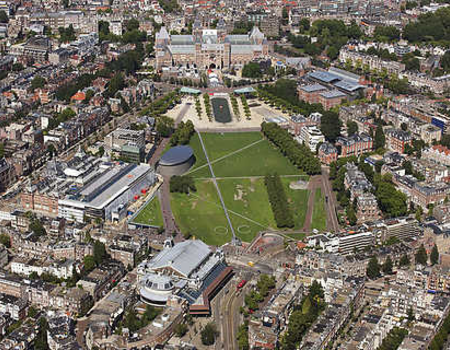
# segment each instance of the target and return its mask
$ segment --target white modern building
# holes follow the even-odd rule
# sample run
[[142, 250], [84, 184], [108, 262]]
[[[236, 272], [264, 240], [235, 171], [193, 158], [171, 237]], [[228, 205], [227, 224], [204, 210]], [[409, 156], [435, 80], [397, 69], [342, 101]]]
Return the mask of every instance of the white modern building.
[[299, 136], [295, 139], [300, 143], [302, 143], [309, 147], [309, 149], [313, 152], [315, 152], [319, 143], [323, 143], [325, 141], [325, 137], [324, 136], [320, 130], [316, 125], [306, 125], [301, 128]]

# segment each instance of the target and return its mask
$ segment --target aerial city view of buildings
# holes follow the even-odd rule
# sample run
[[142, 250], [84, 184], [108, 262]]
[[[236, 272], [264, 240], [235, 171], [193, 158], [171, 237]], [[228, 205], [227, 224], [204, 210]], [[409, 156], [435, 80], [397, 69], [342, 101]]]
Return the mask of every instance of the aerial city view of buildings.
[[0, 0], [0, 350], [130, 349], [321, 350], [450, 350], [450, 6], [448, 1], [302, 1], [156, 0], [152, 1], [96, 0], [91, 2], [75, 0], [40, 1]]

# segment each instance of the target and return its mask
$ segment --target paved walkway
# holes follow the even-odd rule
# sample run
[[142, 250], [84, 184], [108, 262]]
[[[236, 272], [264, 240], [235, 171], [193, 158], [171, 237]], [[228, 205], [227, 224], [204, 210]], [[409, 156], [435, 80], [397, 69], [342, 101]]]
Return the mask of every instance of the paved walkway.
[[[170, 234], [174, 232], [179, 233], [181, 232], [175, 222], [171, 208], [170, 201], [170, 177], [165, 177], [160, 189], [158, 199], [159, 197], [163, 219], [165, 231]], [[164, 138], [159, 145], [149, 162], [151, 165], [155, 166], [157, 162], [160, 158], [163, 152], [170, 141], [170, 138]], [[178, 115], [175, 121], [175, 127], [179, 124], [191, 106], [186, 104], [181, 110]]]

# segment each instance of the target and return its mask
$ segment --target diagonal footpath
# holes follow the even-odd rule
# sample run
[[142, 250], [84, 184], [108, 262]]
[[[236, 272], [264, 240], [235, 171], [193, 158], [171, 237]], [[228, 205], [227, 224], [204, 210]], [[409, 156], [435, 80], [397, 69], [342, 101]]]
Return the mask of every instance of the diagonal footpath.
[[[253, 223], [266, 229], [269, 227], [269, 226], [262, 224], [250, 218], [232, 210], [228, 209], [227, 209], [229, 213], [231, 213], [243, 219]], [[196, 194], [192, 193], [190, 193], [190, 195], [195, 197], [200, 200], [214, 205], [214, 206], [221, 207], [221, 206], [216, 203], [212, 201], [209, 201], [203, 198]], [[210, 179], [209, 177], [208, 180]]]
[[[235, 154], [243, 151], [265, 140], [263, 139], [256, 141], [241, 148], [225, 155], [209, 163], [211, 164], [211, 165], [222, 160], [227, 158]], [[188, 175], [197, 171], [198, 170], [208, 166], [208, 163], [193, 169], [186, 173], [186, 175]]]
[[232, 242], [234, 243], [238, 243], [239, 239], [237, 238], [227, 209], [220, 190], [217, 181], [211, 164], [202, 138], [201, 134], [197, 129], [197, 133], [204, 153], [211, 173], [212, 179], [213, 182], [216, 188], [220, 201], [226, 217], [232, 233]]

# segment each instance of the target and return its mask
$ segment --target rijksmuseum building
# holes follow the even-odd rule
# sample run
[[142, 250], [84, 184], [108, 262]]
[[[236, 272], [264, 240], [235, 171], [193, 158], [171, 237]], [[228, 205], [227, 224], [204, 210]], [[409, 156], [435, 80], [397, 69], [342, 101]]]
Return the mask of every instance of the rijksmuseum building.
[[257, 58], [263, 58], [268, 55], [268, 43], [263, 33], [255, 26], [249, 34], [241, 35], [227, 35], [225, 25], [222, 20], [218, 22], [217, 29], [205, 29], [201, 27], [200, 23], [196, 21], [193, 26], [193, 35], [169, 35], [164, 26], [156, 35], [156, 58], [157, 68], [186, 65], [200, 69], [227, 69], [233, 66], [241, 66]]

